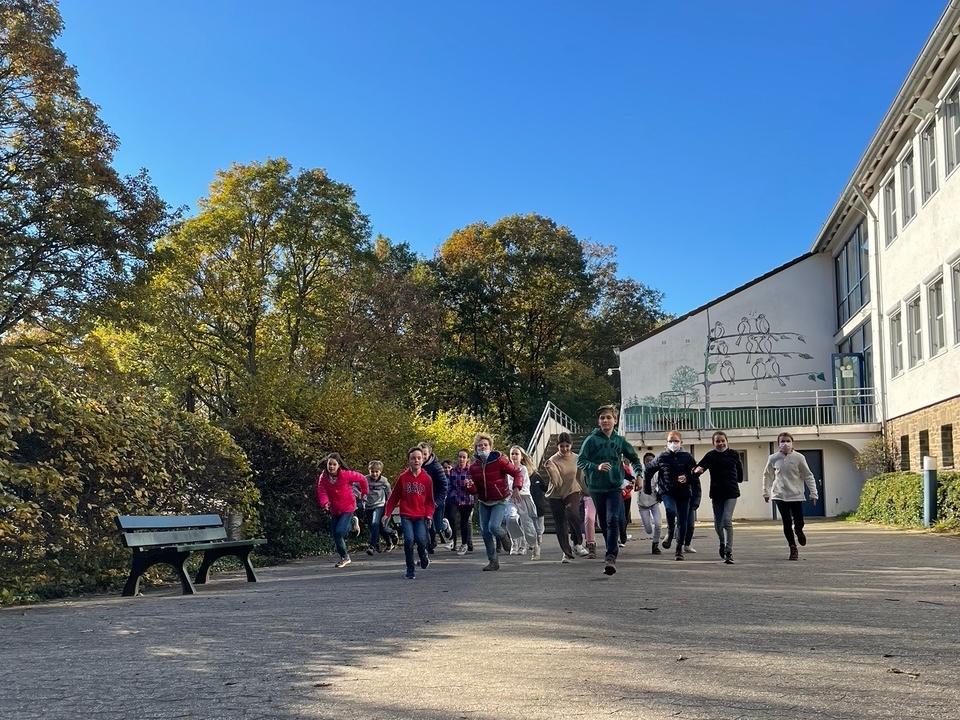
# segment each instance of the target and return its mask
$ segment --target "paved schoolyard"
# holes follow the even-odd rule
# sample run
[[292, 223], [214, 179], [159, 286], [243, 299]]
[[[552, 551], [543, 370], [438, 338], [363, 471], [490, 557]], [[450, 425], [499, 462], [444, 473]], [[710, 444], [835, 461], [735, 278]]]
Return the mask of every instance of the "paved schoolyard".
[[402, 579], [402, 554], [357, 558], [351, 567], [337, 572], [326, 559], [260, 569], [258, 585], [220, 574], [194, 597], [181, 597], [171, 585], [134, 599], [100, 596], [0, 611], [0, 718], [125, 718], [403, 718], [491, 720], [497, 718], [960, 718], [960, 539], [829, 522], [808, 525], [810, 541], [799, 562], [788, 562], [780, 530], [771, 524], [738, 525], [735, 567], [720, 564], [711, 530], [699, 527], [694, 545], [701, 551], [680, 564], [669, 553], [653, 558], [645, 541], [628, 542], [615, 577], [602, 577], [600, 560], [560, 566], [554, 537], [547, 536], [544, 562], [505, 558], [500, 573], [481, 573], [482, 553], [459, 557], [445, 551], [413, 582]]

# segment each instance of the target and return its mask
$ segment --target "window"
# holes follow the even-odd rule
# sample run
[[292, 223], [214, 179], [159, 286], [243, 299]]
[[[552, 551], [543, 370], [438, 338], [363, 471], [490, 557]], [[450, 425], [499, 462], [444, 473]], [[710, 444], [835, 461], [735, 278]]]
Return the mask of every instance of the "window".
[[928, 286], [927, 305], [929, 324], [930, 357], [934, 356], [946, 346], [945, 337], [943, 288], [943, 278], [942, 276]]
[[897, 311], [896, 313], [890, 316], [890, 345], [892, 378], [902, 373], [904, 368], [903, 361], [903, 348], [902, 321], [901, 312]]
[[945, 468], [954, 468], [953, 439], [953, 424], [942, 425], [940, 429], [941, 441], [941, 465]]
[[953, 311], [954, 339], [954, 343], [960, 343], [960, 262], [957, 262], [952, 268]]
[[736, 450], [737, 453], [740, 459], [742, 465], [743, 471], [743, 477], [745, 483], [749, 477], [747, 462], [747, 452], [744, 450]]
[[921, 133], [920, 141], [921, 153], [921, 161], [922, 201], [925, 202], [938, 190], [937, 162], [936, 149], [936, 122], [931, 122]]
[[869, 269], [869, 247], [865, 226], [861, 223], [854, 230], [835, 259], [835, 269], [838, 310], [838, 323], [841, 327], [852, 315], [869, 302], [870, 296]]
[[884, 195], [885, 227], [885, 241], [888, 246], [897, 236], [897, 204], [895, 184], [895, 179], [891, 178], [889, 182], [884, 186], [883, 195]]
[[907, 332], [908, 354], [908, 367], [912, 368], [923, 359], [922, 338], [922, 331], [920, 307], [920, 297], [917, 296], [907, 303]]
[[863, 388], [872, 388], [872, 325], [871, 320], [866, 320], [841, 342], [837, 347], [838, 353], [860, 353], [863, 358], [863, 374], [861, 380]]
[[946, 153], [946, 173], [950, 174], [960, 161], [960, 83], [945, 99], [943, 112], [944, 124], [944, 141]]
[[909, 435], [903, 435], [900, 439], [900, 469], [904, 471], [910, 471], [910, 450]]
[[930, 455], [929, 435], [929, 431], [925, 430], [919, 432], [919, 443], [920, 461], [923, 462], [923, 458]]
[[901, 184], [903, 225], [905, 225], [915, 216], [916, 212], [915, 184], [914, 177], [914, 158], [912, 151], [904, 157], [901, 163]]

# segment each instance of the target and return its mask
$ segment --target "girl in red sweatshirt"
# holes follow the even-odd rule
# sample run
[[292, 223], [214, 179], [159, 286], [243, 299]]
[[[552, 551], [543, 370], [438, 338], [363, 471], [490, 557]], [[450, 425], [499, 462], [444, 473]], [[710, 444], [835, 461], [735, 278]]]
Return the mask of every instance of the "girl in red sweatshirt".
[[316, 488], [317, 502], [321, 509], [331, 514], [331, 530], [336, 550], [341, 559], [334, 566], [341, 569], [351, 563], [344, 538], [350, 530], [355, 511], [357, 506], [352, 484], [356, 483], [360, 486], [361, 498], [365, 498], [369, 490], [366, 478], [363, 474], [346, 468], [341, 456], [335, 452], [329, 454], [325, 461], [325, 468], [318, 478]]
[[408, 452], [408, 468], [398, 476], [384, 510], [384, 518], [389, 518], [395, 507], [399, 507], [403, 537], [407, 579], [415, 579], [415, 571], [413, 551], [416, 542], [420, 567], [424, 569], [428, 567], [429, 561], [427, 554], [427, 530], [434, 512], [433, 483], [429, 474], [421, 468], [424, 460], [423, 451], [418, 447], [413, 447]]

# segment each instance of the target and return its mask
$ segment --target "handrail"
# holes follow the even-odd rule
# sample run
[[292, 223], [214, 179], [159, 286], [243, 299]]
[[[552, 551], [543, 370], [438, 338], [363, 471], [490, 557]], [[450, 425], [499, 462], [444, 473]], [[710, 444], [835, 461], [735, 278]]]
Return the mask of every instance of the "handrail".
[[540, 455], [546, 447], [545, 438], [555, 433], [544, 433], [548, 423], [552, 420], [554, 425], [562, 431], [573, 433], [582, 433], [582, 427], [567, 414], [558, 408], [552, 401], [548, 400], [541, 415], [535, 430], [527, 447], [527, 454], [531, 456], [535, 464], [539, 465]]

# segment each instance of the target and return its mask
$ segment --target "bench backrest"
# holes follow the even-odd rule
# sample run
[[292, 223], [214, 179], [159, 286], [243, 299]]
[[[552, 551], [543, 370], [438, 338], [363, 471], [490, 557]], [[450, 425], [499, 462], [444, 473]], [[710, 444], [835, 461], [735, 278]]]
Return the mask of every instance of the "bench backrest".
[[226, 532], [219, 514], [189, 516], [117, 516], [116, 523], [121, 532], [124, 545], [131, 548], [151, 546], [168, 546], [186, 543], [221, 540], [226, 538]]

